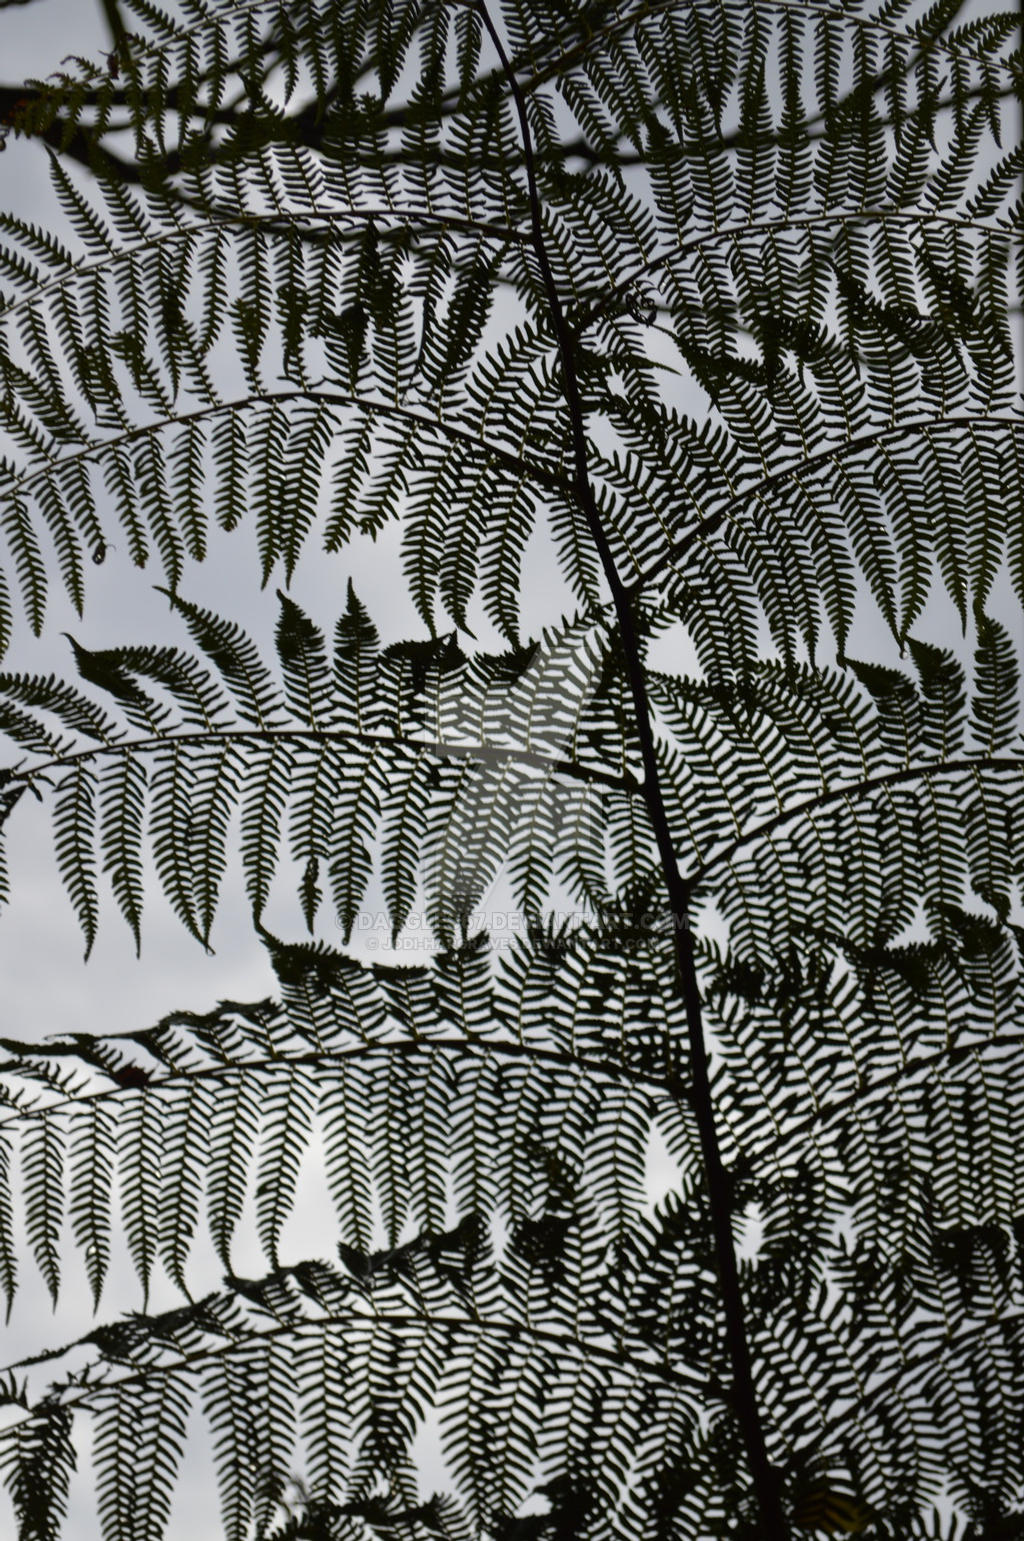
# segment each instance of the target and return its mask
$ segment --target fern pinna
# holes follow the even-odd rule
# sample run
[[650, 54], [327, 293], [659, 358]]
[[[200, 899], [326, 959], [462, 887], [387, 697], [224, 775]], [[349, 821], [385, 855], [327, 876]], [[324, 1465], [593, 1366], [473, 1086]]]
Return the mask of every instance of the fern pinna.
[[[115, 52], [28, 88], [6, 128], [48, 147], [68, 233], [3, 220], [2, 643], [17, 600], [38, 634], [55, 573], [81, 613], [91, 570], [116, 545], [157, 566], [186, 646], [70, 644], [74, 674], [0, 674], [3, 823], [51, 806], [56, 860], [90, 949], [108, 889], [138, 944], [151, 874], [196, 940], [209, 947], [223, 878], [237, 860], [280, 995], [117, 1034], [4, 1043], [0, 1279], [10, 1301], [27, 1258], [57, 1301], [69, 1250], [81, 1252], [97, 1311], [123, 1237], [142, 1308], [8, 1370], [0, 1458], [21, 1541], [57, 1541], [85, 1428], [104, 1541], [172, 1537], [174, 1493], [196, 1418], [208, 1431], [229, 1541], [765, 1537], [845, 1532], [887, 1538], [1012, 1536], [1024, 1525], [1022, 1264], [1020, 607], [1024, 602], [1024, 461], [1014, 355], [1021, 148], [1007, 140], [1022, 81], [1016, 17], [906, 1], [671, 0], [637, 5], [397, 0], [184, 0], [177, 16], [128, 0], [109, 6]], [[420, 636], [386, 643], [352, 583], [330, 634], [287, 588], [312, 544], [338, 555], [394, 523]], [[283, 583], [273, 650], [188, 596], [189, 565], [236, 525], [254, 534], [263, 584]], [[358, 928], [379, 897], [396, 947], [424, 917], [432, 956], [414, 966], [361, 961]], [[294, 1238], [310, 1181], [330, 1235], [312, 1257]], [[518, 920], [510, 935], [480, 927], [495, 892]], [[291, 884], [294, 935], [268, 929]], [[219, 1260], [215, 1288], [197, 1285], [203, 1248]], [[672, 1183], [655, 1203], [649, 1177], [657, 1154]]]

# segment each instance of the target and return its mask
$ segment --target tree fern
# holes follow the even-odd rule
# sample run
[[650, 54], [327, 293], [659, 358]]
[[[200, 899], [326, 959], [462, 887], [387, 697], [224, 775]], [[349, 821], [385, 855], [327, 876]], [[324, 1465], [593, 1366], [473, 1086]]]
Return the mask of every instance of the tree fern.
[[[57, 1541], [85, 1425], [104, 1541], [169, 1538], [190, 1427], [205, 1426], [230, 1541], [447, 1535], [454, 1541], [851, 1534], [957, 1538], [1016, 1534], [1022, 1522], [1021, 868], [1022, 422], [1014, 359], [1021, 150], [1007, 140], [1021, 80], [1016, 18], [937, 5], [708, 0], [651, 5], [188, 0], [173, 17], [144, 0], [111, 1], [106, 65], [76, 61], [6, 105], [5, 131], [46, 145], [66, 232], [2, 219], [0, 644], [10, 642], [13, 594], [38, 635], [55, 576], [88, 625], [91, 569], [115, 546], [156, 567], [186, 647], [70, 638], [70, 672], [0, 674], [0, 726], [11, 743], [0, 821], [50, 818], [57, 866], [91, 950], [110, 893], [138, 948], [153, 879], [191, 935], [210, 948], [223, 886], [235, 870], [280, 982], [277, 997], [114, 1033], [3, 1043], [0, 1128], [0, 1284], [10, 1304], [26, 1270], [57, 1299], [77, 1251], [99, 1313], [122, 1237], [140, 1306], [9, 1370], [0, 1460], [21, 1541]], [[354, 544], [390, 527], [418, 633], [389, 641], [379, 594], [312, 616], [289, 589], [320, 545], [341, 574]], [[283, 584], [271, 640], [188, 594], [216, 529], [251, 533], [261, 586]], [[319, 1241], [298, 1240], [309, 1184], [318, 1188]], [[359, 957], [364, 922], [400, 961]], [[403, 941], [427, 941], [430, 960], [401, 963]], [[218, 1259], [219, 1283], [199, 1283], [204, 1249]]]

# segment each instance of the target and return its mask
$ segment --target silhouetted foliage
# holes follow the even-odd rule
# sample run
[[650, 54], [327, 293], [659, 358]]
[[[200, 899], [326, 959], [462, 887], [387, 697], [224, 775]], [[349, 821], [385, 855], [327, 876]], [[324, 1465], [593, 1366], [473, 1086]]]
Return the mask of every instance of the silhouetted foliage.
[[[224, 875], [235, 858], [281, 986], [278, 999], [171, 1017], [138, 1033], [2, 1044], [0, 1283], [10, 1301], [27, 1252], [56, 1302], [69, 1249], [80, 1252], [98, 1311], [120, 1231], [141, 1284], [140, 1309], [7, 1374], [0, 1457], [22, 1541], [59, 1537], [79, 1427], [91, 1426], [98, 1512], [106, 1541], [159, 1541], [196, 1408], [215, 1455], [226, 1541], [584, 1541], [852, 1534], [898, 1540], [1018, 1535], [1024, 1510], [1024, 1262], [1020, 684], [1012, 617], [1024, 602], [1024, 443], [1011, 336], [1019, 295], [1021, 147], [1004, 143], [1022, 79], [1016, 15], [960, 16], [957, 0], [611, 0], [184, 0], [173, 18], [145, 0], [108, 3], [113, 51], [0, 101], [8, 132], [41, 140], [69, 226], [64, 234], [2, 219], [0, 648], [7, 648], [16, 597], [38, 634], [55, 573], [79, 610], [112, 545], [157, 566], [189, 646], [71, 647], [76, 676], [0, 674], [0, 726], [14, 747], [0, 790], [0, 826], [51, 808], [57, 863], [91, 949], [107, 884], [138, 945], [150, 871], [189, 931], [209, 947]], [[335, 552], [396, 522], [421, 635], [387, 645], [351, 583], [331, 638], [287, 590], [304, 550]], [[263, 580], [283, 583], [273, 651], [187, 595], [213, 528], [254, 530]], [[378, 903], [396, 949], [424, 917], [433, 953], [415, 966], [360, 961], [356, 942]], [[316, 1178], [331, 1231], [318, 1258], [296, 1255], [289, 1225], [302, 1181]], [[220, 1288], [199, 1295], [193, 1253], [204, 1226], [224, 1273]], [[555, 612], [534, 635], [532, 604], [543, 554]], [[258, 1237], [264, 1272], [235, 1272], [240, 1235]], [[963, 645], [940, 645], [927, 618], [946, 604]], [[292, 884], [295, 930], [280, 938], [267, 925]], [[674, 1171], [666, 1198], [649, 1199], [653, 1154]], [[423, 1468], [423, 1440], [438, 1428], [445, 1463]], [[181, 1293], [173, 1310], [151, 1309], [155, 1280]]]

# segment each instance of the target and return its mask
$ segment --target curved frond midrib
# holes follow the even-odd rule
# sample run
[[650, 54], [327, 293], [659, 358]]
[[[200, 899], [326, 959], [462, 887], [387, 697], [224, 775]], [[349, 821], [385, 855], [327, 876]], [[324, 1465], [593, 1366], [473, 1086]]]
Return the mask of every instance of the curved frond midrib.
[[631, 775], [608, 772], [566, 759], [548, 757], [535, 751], [488, 744], [466, 744], [428, 739], [419, 739], [406, 735], [329, 729], [267, 728], [255, 727], [219, 728], [204, 732], [171, 732], [142, 739], [124, 739], [79, 750], [64, 756], [40, 763], [23, 772], [12, 773], [12, 783], [24, 782], [30, 788], [35, 780], [45, 781], [52, 773], [95, 760], [159, 752], [179, 746], [210, 746], [220, 743], [243, 745], [254, 744], [359, 745], [368, 748], [390, 748], [415, 756], [425, 752], [441, 760], [466, 760], [482, 766], [508, 762], [631, 794], [639, 793], [638, 783]]
[[832, 787], [779, 813], [743, 833], [706, 859], [686, 879], [695, 892], [717, 866], [728, 863], [745, 846], [770, 838], [774, 831], [835, 803], [854, 800], [890, 786], [910, 784], [933, 777], [967, 775], [983, 770], [1024, 774], [1024, 755], [1018, 756], [966, 756], [920, 763], [867, 777], [844, 786]]
[[893, 438], [961, 427], [1003, 430], [1010, 428], [1024, 433], [1024, 416], [998, 416], [990, 414], [958, 413], [946, 416], [939, 415], [904, 423], [889, 424], [858, 435], [807, 456], [782, 469], [752, 480], [746, 485], [722, 492], [724, 507], [706, 516], [661, 557], [651, 570], [630, 583], [630, 593], [638, 593], [649, 583], [656, 581], [680, 557], [726, 523], [736, 519], [732, 509], [736, 501], [759, 499], [776, 487], [842, 458], [847, 454], [857, 454]]

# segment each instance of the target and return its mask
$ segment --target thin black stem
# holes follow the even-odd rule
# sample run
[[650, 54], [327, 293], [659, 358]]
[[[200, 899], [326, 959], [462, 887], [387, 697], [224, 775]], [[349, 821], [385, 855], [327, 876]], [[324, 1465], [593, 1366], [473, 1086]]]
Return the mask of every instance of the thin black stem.
[[[331, 1325], [373, 1324], [386, 1330], [425, 1325], [452, 1334], [485, 1335], [532, 1342], [560, 1351], [577, 1352], [581, 1359], [603, 1363], [624, 1374], [644, 1376], [697, 1398], [717, 1396], [716, 1385], [695, 1371], [672, 1367], [594, 1343], [574, 1334], [561, 1333], [523, 1321], [509, 1321], [487, 1316], [457, 1316], [420, 1310], [389, 1311], [385, 1310], [333, 1311], [319, 1318], [279, 1318], [263, 1332], [247, 1331], [243, 1347], [247, 1349], [254, 1341], [265, 1342], [321, 1334]], [[161, 1376], [171, 1377], [230, 1356], [240, 1348], [240, 1339], [226, 1334], [224, 1343], [179, 1351], [176, 1361], [151, 1361], [114, 1379], [57, 1383], [51, 1391], [64, 1407], [88, 1406], [94, 1397], [104, 1398], [138, 1385], [150, 1385]], [[59, 1348], [14, 1361], [5, 1368], [7, 1372], [53, 1361], [87, 1345], [95, 1346], [92, 1332]], [[198, 1311], [225, 1296], [221, 1293], [212, 1293], [195, 1303]], [[0, 1446], [23, 1422], [19, 1420], [0, 1431]], [[126, 1361], [112, 1357], [101, 1360], [103, 1364], [122, 1369]], [[297, 1273], [294, 1266], [278, 1270], [278, 1275]], [[239, 1282], [260, 1284], [265, 1280]], [[234, 1289], [235, 1298], [243, 1292]]]
[[932, 1363], [943, 1355], [955, 1353], [974, 1340], [995, 1332], [1011, 1337], [1021, 1337], [1024, 1326], [1024, 1312], [1015, 1304], [996, 1310], [983, 1319], [961, 1322], [956, 1330], [946, 1329], [922, 1339], [920, 1326], [917, 1322], [907, 1325], [905, 1343], [913, 1345], [915, 1352], [908, 1352], [905, 1346], [897, 1341], [901, 1356], [894, 1370], [879, 1381], [872, 1380], [868, 1392], [843, 1406], [841, 1412], [829, 1418], [820, 1433], [797, 1448], [793, 1455], [805, 1457], [816, 1448], [827, 1448], [828, 1436], [839, 1428], [856, 1427], [857, 1411], [866, 1405], [877, 1415], [886, 1394], [896, 1389], [903, 1377]]
[[127, 60], [130, 45], [124, 20], [120, 12], [118, 0], [101, 0], [101, 5], [110, 35], [111, 44], [115, 54], [123, 56]]
[[[859, 1079], [853, 1090], [828, 1102], [819, 1103], [806, 1117], [786, 1122], [786, 1129], [758, 1150], [757, 1173], [765, 1172], [770, 1158], [781, 1168], [790, 1160], [803, 1154], [816, 1130], [834, 1128], [847, 1112], [858, 1104], [875, 1105], [903, 1082], [909, 1082], [917, 1076], [922, 1095], [934, 1085], [930, 1073], [938, 1067], [951, 1066], [991, 1051], [1024, 1049], [1024, 1032], [1008, 1033], [1000, 1029], [988, 1038], [944, 1045], [941, 1049], [905, 1061], [892, 1070], [868, 1082]], [[754, 1172], [756, 1163], [744, 1160], [744, 1165]]]
[[731, 1397], [748, 1460], [765, 1541], [786, 1541], [790, 1531], [783, 1515], [778, 1474], [769, 1459], [754, 1378], [732, 1228], [732, 1186], [721, 1155], [712, 1096], [696, 960], [696, 941], [689, 924], [689, 893], [679, 869], [660, 782], [659, 768], [640, 640], [629, 592], [618, 573], [590, 480], [588, 443], [576, 359], [576, 341], [565, 315], [547, 251], [530, 128], [523, 93], [483, 0], [474, 1], [508, 82], [520, 127], [534, 245], [561, 365], [572, 444], [574, 496], [587, 523], [610, 592], [621, 641], [623, 658], [632, 696], [644, 770], [643, 795], [657, 846], [675, 927], [674, 936], [678, 983], [686, 1014], [692, 1104], [698, 1128], [713, 1227], [716, 1258], [732, 1377]]
[[[180, 155], [173, 149], [141, 170], [138, 163], [117, 154], [102, 143], [118, 127], [109, 123], [103, 132], [60, 113], [36, 134], [56, 153], [80, 162], [94, 174], [99, 166], [124, 184], [138, 184], [157, 175], [163, 176], [169, 195], [188, 205], [188, 195], [168, 183], [182, 168]], [[577, 25], [575, 47], [562, 35], [549, 39], [550, 58], [535, 69], [518, 87], [525, 97], [580, 66], [589, 50], [609, 38], [676, 7], [679, 0], [642, 0], [637, 7], [597, 26], [588, 26], [582, 39]], [[284, 120], [281, 139], [323, 151], [328, 126], [321, 102], [313, 101]], [[891, 80], [906, 78], [926, 52], [949, 52], [976, 59], [984, 56], [961, 41], [955, 46], [943, 37], [917, 38], [921, 50], [899, 65], [880, 72], [869, 85], [872, 98]], [[562, 146], [562, 154], [592, 166], [611, 163], [622, 169], [646, 163], [643, 154], [616, 149], [595, 149], [583, 136]], [[206, 123], [238, 127], [251, 112], [250, 89], [239, 101], [217, 108], [190, 100], [188, 113]], [[854, 27], [906, 39], [908, 28], [853, 14], [835, 5], [819, 15]], [[0, 122], [8, 121], [24, 102], [41, 94], [39, 87], [0, 85]], [[382, 114], [381, 128], [400, 130], [423, 113], [423, 105], [404, 102]], [[968, 89], [957, 101], [1009, 99], [1019, 95], [1019, 84], [1012, 79], [993, 93], [990, 83]], [[808, 143], [828, 137], [829, 113], [806, 115], [801, 126]], [[432, 117], [448, 118], [459, 110], [464, 92], [455, 88], [428, 109]], [[201, 154], [208, 165], [238, 154], [235, 144], [217, 145], [208, 136]], [[833, 125], [863, 99], [863, 84], [838, 103], [830, 115]], [[101, 0], [115, 38], [124, 31], [117, 0]], [[261, 77], [266, 80], [277, 63], [272, 30], [263, 41], [263, 52], [268, 58]], [[745, 131], [719, 137], [720, 148], [733, 149], [751, 142]], [[756, 137], [759, 143], [777, 143], [793, 130], [782, 128]], [[167, 107], [180, 110], [181, 87], [170, 86], [166, 98]], [[781, 8], [807, 11], [803, 0], [773, 0]], [[130, 95], [123, 90], [107, 93], [114, 105], [127, 105]], [[940, 98], [930, 110], [939, 114], [954, 104], [952, 98]], [[403, 150], [380, 156], [381, 162], [401, 160]], [[373, 68], [369, 58], [357, 77], [360, 82]], [[485, 91], [490, 77], [482, 74], [475, 85]], [[95, 105], [96, 92], [86, 92], [83, 104]], [[921, 108], [909, 107], [904, 120], [910, 122]], [[445, 165], [450, 158], [438, 149], [436, 163]], [[240, 70], [240, 59], [227, 65], [227, 72]], [[131, 62], [128, 45], [115, 49]], [[892, 127], [890, 118], [882, 117], [879, 126]], [[183, 30], [185, 35], [197, 29], [198, 23]], [[504, 161], [488, 169], [504, 170]], [[1007, 68], [1006, 61], [996, 60], [998, 67]]]
[[[344, 225], [353, 224], [352, 239], [362, 240], [367, 222], [375, 221], [379, 243], [431, 229], [451, 230], [508, 243], [522, 243], [522, 233], [513, 227], [448, 212], [437, 212], [424, 205], [409, 204], [400, 210], [386, 205], [325, 209], [293, 207], [285, 211], [239, 213], [237, 209], [219, 209], [210, 203], [194, 206], [208, 217], [206, 223], [194, 222], [156, 230], [97, 258], [77, 260], [71, 270], [63, 269], [52, 277], [34, 283], [32, 289], [16, 297], [8, 296], [2, 312], [5, 321], [29, 306], [39, 306], [49, 293], [59, 292], [70, 278], [88, 281], [93, 274], [108, 272], [113, 262], [135, 263], [141, 254], [192, 241], [214, 228], [279, 233], [316, 225], [316, 238], [331, 241], [344, 237]], [[27, 229], [22, 222], [4, 217], [4, 228]]]
[[110, 741], [49, 759], [26, 770], [12, 772], [4, 784], [6, 791], [21, 784], [32, 788], [35, 782], [71, 766], [99, 758], [154, 753], [178, 746], [200, 747], [217, 743], [279, 743], [316, 746], [335, 743], [344, 748], [357, 743], [371, 750], [387, 749], [414, 756], [425, 753], [442, 760], [463, 760], [482, 766], [519, 765], [630, 794], [641, 790], [629, 773], [618, 774], [584, 766], [568, 759], [559, 759], [534, 751], [481, 744], [457, 744], [439, 740], [415, 739], [393, 734], [361, 732], [356, 730], [280, 729], [256, 727], [153, 735], [144, 739]]
[[884, 224], [936, 225], [975, 230], [1005, 239], [1005, 228], [996, 222], [967, 218], [960, 214], [947, 214], [940, 210], [868, 207], [843, 210], [824, 209], [808, 216], [781, 215], [716, 226], [678, 244], [643, 262], [619, 281], [602, 289], [601, 296], [575, 318], [576, 329], [581, 333], [620, 303], [623, 295], [637, 282], [673, 265], [692, 252], [719, 244], [735, 243], [740, 238], [754, 239], [773, 231], [788, 232], [806, 229], [820, 231], [823, 227]]
[[114, 447], [221, 414], [233, 414], [262, 405], [304, 401], [356, 410], [370, 416], [392, 417], [437, 435], [506, 470], [517, 479], [527, 475], [553, 492], [571, 493], [571, 483], [557, 471], [516, 453], [467, 429], [397, 403], [316, 386], [273, 390], [257, 390], [236, 399], [213, 400], [198, 408], [156, 421], [123, 428], [106, 438], [91, 441], [83, 448], [61, 456], [54, 454], [41, 466], [35, 462], [14, 474], [3, 485], [32, 485], [35, 480], [45, 477], [50, 463], [62, 466], [77, 461], [90, 462], [96, 455]]
[[[677, 1102], [679, 1089], [669, 1077], [647, 1075], [621, 1063], [596, 1061], [572, 1052], [541, 1047], [528, 1043], [468, 1036], [368, 1040], [348, 1048], [334, 1049], [319, 1048], [278, 1057], [238, 1058], [194, 1068], [169, 1066], [164, 1073], [156, 1069], [143, 1083], [82, 1090], [45, 1103], [36, 1102], [29, 1106], [8, 1105], [0, 1110], [0, 1129], [47, 1119], [70, 1108], [128, 1098], [144, 1090], [148, 1096], [174, 1087], [237, 1080], [250, 1081], [264, 1075], [279, 1076], [282, 1065], [317, 1070], [380, 1056], [386, 1058], [416, 1057], [437, 1052], [478, 1060], [490, 1055], [503, 1059], [541, 1064], [582, 1074], [589, 1079], [604, 1077], [619, 1086], [624, 1081], [648, 1094], [652, 1101], [667, 1097]], [[0, 1048], [17, 1054], [21, 1060], [72, 1058], [93, 1072], [113, 1078], [120, 1065], [106, 1063], [79, 1043], [30, 1044], [0, 1037]], [[98, 1040], [115, 1051], [123, 1045], [136, 1051], [141, 1045], [151, 1055], [154, 1051], [145, 1034], [127, 1032]], [[22, 1067], [7, 1061], [0, 1069], [16, 1075]]]

